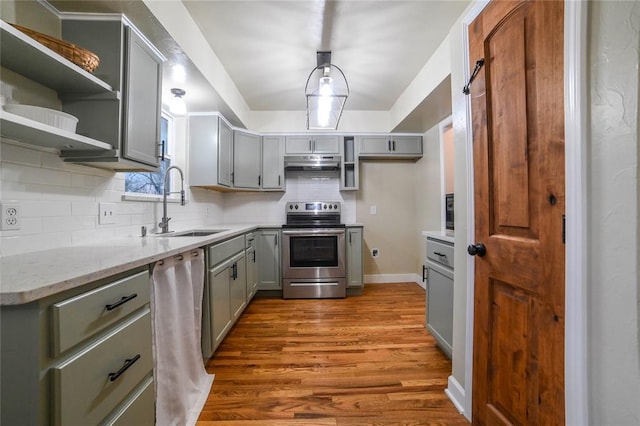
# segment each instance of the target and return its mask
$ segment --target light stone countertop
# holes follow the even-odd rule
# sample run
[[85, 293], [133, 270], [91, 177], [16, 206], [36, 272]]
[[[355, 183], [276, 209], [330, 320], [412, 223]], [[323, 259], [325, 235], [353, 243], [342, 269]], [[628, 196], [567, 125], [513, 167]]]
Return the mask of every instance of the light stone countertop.
[[14, 305], [27, 303], [119, 273], [197, 248], [225, 240], [262, 227], [278, 227], [282, 225], [244, 225], [219, 225], [203, 227], [209, 229], [224, 229], [225, 231], [202, 237], [169, 237], [150, 234], [145, 237], [135, 236], [88, 245], [74, 246], [15, 255], [0, 258], [0, 305]]
[[453, 244], [455, 243], [454, 235], [453, 231], [422, 231], [422, 235], [429, 238], [432, 238], [440, 240], [449, 242]]

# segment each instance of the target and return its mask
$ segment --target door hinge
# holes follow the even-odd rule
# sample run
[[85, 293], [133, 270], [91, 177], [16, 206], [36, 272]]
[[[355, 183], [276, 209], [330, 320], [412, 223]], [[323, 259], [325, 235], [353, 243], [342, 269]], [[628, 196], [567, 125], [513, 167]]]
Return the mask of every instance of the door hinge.
[[566, 244], [566, 214], [563, 214], [562, 217], [562, 243], [565, 244]]

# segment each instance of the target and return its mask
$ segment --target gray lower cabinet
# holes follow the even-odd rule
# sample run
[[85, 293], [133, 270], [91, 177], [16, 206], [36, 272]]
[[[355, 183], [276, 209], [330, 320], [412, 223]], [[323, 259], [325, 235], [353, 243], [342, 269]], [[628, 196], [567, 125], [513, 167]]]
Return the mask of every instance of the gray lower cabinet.
[[245, 236], [244, 235], [210, 246], [207, 250], [208, 276], [204, 292], [202, 324], [202, 337], [201, 341], [203, 357], [207, 360], [217, 348], [246, 306], [246, 275], [245, 252]]
[[115, 93], [111, 96], [77, 97], [72, 94], [65, 95], [62, 99], [63, 110], [79, 118], [77, 133], [111, 144], [113, 149], [97, 155], [95, 151], [61, 150], [61, 157], [68, 162], [77, 162], [117, 170], [143, 170], [156, 171], [159, 165], [161, 93], [163, 55], [124, 16], [90, 15], [78, 14], [62, 16], [62, 35], [64, 39], [90, 50], [100, 56], [100, 64], [94, 73], [113, 87]]
[[189, 185], [208, 188], [228, 189], [232, 188], [233, 150], [233, 138], [231, 126], [218, 114], [203, 114], [201, 115], [190, 115], [188, 119], [189, 159]]
[[260, 189], [262, 185], [261, 167], [262, 149], [262, 141], [260, 135], [240, 130], [233, 130], [233, 177], [232, 182], [234, 188]]
[[262, 136], [262, 190], [284, 190], [285, 181], [284, 168], [284, 136]]
[[259, 281], [258, 290], [282, 290], [281, 272], [280, 229], [262, 229], [258, 235], [257, 253], [258, 261]]
[[246, 300], [247, 305], [255, 295], [258, 288], [258, 266], [256, 246], [257, 246], [257, 232], [252, 232], [245, 235], [246, 248], [245, 252], [246, 274]]
[[347, 283], [347, 294], [358, 294], [362, 292], [363, 286], [363, 227], [347, 227], [346, 231], [347, 235], [346, 237]]
[[359, 158], [364, 159], [387, 158], [410, 159], [416, 159], [422, 157], [423, 153], [422, 141], [422, 137], [418, 135], [391, 135], [364, 135], [356, 137], [357, 145], [357, 149], [359, 153]]
[[427, 260], [425, 266], [427, 270], [426, 283], [427, 288], [426, 297], [426, 320], [427, 328], [434, 337], [439, 347], [451, 358], [452, 350], [453, 310], [454, 246], [450, 242], [428, 237], [426, 244]]
[[1, 424], [67, 425], [84, 424], [125, 424], [132, 419], [136, 425], [153, 425], [155, 420], [153, 389], [153, 361], [151, 335], [150, 290], [149, 267], [143, 267], [23, 305], [7, 305], [0, 307], [1, 347]]

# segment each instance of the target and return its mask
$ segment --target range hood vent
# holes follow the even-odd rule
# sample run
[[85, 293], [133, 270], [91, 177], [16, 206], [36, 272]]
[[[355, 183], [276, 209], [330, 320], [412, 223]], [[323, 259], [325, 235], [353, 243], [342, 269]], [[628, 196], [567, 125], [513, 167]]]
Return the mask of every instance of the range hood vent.
[[299, 156], [285, 156], [284, 161], [286, 171], [287, 170], [308, 170], [312, 171], [323, 170], [340, 170], [340, 156], [332, 155], [301, 155]]

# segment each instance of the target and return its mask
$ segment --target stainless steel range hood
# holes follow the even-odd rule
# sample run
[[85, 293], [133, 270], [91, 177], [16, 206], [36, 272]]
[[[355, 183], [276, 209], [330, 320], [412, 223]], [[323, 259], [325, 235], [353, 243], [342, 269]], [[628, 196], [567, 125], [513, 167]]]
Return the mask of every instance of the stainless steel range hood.
[[299, 155], [297, 156], [285, 156], [284, 161], [286, 171], [287, 170], [338, 170], [340, 167], [340, 156], [334, 155]]

